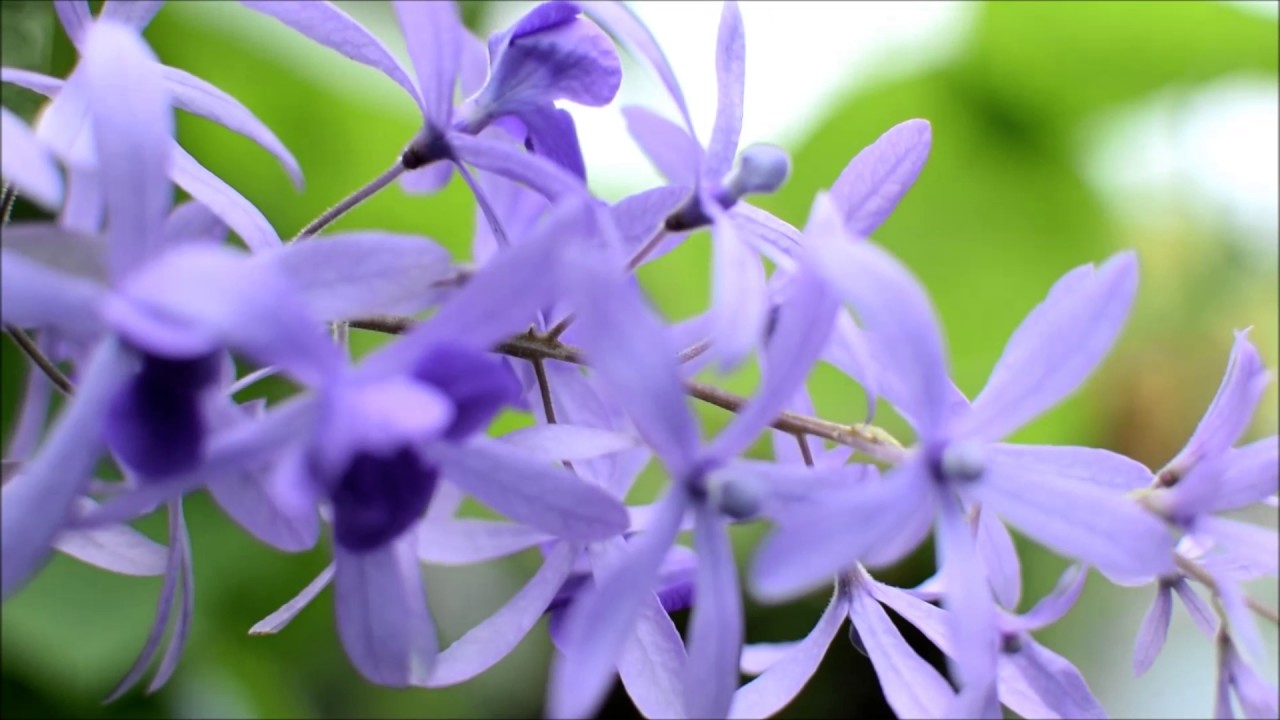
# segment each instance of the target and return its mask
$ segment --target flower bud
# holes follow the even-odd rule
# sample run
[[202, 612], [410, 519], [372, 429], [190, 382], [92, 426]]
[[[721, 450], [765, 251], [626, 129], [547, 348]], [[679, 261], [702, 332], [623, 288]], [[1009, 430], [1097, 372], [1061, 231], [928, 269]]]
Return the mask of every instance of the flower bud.
[[749, 194], [764, 193], [771, 193], [779, 189], [789, 176], [790, 168], [790, 159], [786, 152], [777, 146], [766, 144], [755, 144], [746, 148], [740, 153], [738, 165], [726, 180], [725, 187], [729, 195], [736, 198]]
[[743, 520], [758, 514], [762, 504], [764, 492], [758, 480], [750, 476], [729, 478], [712, 484], [711, 499], [719, 511], [736, 520]]
[[967, 481], [975, 480], [980, 477], [985, 468], [985, 454], [984, 449], [980, 444], [962, 441], [950, 444], [942, 451], [941, 462], [941, 469], [945, 477], [953, 479]]

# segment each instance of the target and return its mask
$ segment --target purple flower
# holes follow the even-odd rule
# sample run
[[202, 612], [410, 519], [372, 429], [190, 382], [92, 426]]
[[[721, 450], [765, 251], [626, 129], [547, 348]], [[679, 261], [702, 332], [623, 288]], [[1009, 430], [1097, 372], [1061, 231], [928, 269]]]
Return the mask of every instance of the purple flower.
[[[727, 521], [757, 515], [764, 495], [758, 476], [732, 460], [761, 432], [796, 391], [826, 339], [836, 307], [833, 297], [807, 264], [800, 265], [789, 300], [781, 306], [772, 339], [762, 352], [766, 378], [752, 401], [712, 443], [700, 447], [695, 421], [687, 406], [670, 339], [657, 317], [644, 305], [633, 280], [606, 272], [585, 272], [589, 268], [620, 266], [608, 257], [581, 258], [583, 272], [573, 274], [578, 338], [600, 380], [619, 400], [642, 437], [662, 461], [672, 479], [671, 489], [658, 504], [650, 525], [621, 552], [603, 562], [594, 591], [578, 598], [566, 617], [562, 640], [563, 652], [553, 667], [548, 703], [551, 716], [588, 716], [602, 699], [619, 654], [652, 593], [658, 569], [681, 528], [686, 512], [693, 515], [694, 548], [699, 558], [688, 638], [688, 658], [681, 697], [668, 701], [688, 715], [724, 716], [729, 710], [737, 683], [738, 658], [742, 641], [742, 607], [727, 529]], [[826, 233], [839, 220], [818, 204], [809, 225], [809, 234]]]
[[[607, 103], [617, 91], [621, 78], [619, 61], [605, 34], [579, 18], [576, 4], [550, 1], [533, 9], [513, 26], [489, 39], [489, 80], [455, 113], [453, 99], [462, 64], [473, 63], [479, 44], [462, 25], [453, 2], [397, 2], [393, 4], [412, 60], [416, 82], [369, 31], [329, 2], [242, 1], [242, 5], [275, 18], [317, 42], [386, 74], [416, 100], [423, 117], [423, 129], [405, 151], [401, 164], [410, 171], [403, 180], [407, 188], [421, 192], [435, 191], [450, 178], [453, 165], [439, 160], [463, 161], [529, 185], [551, 199], [580, 189], [584, 172], [572, 120], [552, 103], [560, 98], [594, 106]], [[556, 163], [540, 163], [505, 143], [474, 137], [479, 131], [504, 115], [519, 119], [531, 148]]]
[[1014, 333], [983, 392], [970, 406], [947, 377], [940, 332], [925, 293], [904, 267], [874, 244], [827, 236], [814, 245], [824, 276], [856, 310], [885, 374], [879, 378], [885, 395], [919, 432], [917, 444], [880, 485], [851, 488], [832, 497], [826, 508], [800, 510], [780, 520], [780, 530], [762, 545], [755, 564], [755, 589], [765, 598], [780, 599], [810, 588], [858, 560], [873, 566], [892, 562], [919, 544], [936, 517], [939, 563], [956, 623], [960, 680], [972, 712], [993, 713], [990, 691], [996, 656], [996, 613], [986, 583], [976, 582], [979, 557], [962, 515], [965, 505], [987, 507], [1051, 549], [1111, 572], [1156, 573], [1172, 571], [1171, 539], [1160, 521], [1117, 492], [1108, 492], [1083, 479], [1135, 473], [1136, 463], [1105, 451], [1081, 448], [1018, 446], [995, 443], [1072, 392], [1106, 353], [1124, 321], [1136, 289], [1136, 261], [1130, 253], [1118, 254], [1098, 268], [1088, 265], [1069, 271]]

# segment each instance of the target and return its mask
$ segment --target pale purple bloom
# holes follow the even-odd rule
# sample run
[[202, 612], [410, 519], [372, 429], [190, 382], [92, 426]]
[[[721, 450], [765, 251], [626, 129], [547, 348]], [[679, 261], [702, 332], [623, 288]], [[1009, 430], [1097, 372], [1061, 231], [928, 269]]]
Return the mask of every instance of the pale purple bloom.
[[[574, 297], [579, 340], [601, 382], [615, 394], [643, 438], [663, 462], [672, 481], [648, 528], [629, 543], [629, 548], [604, 562], [594, 591], [577, 599], [565, 620], [561, 654], [553, 667], [548, 706], [551, 716], [588, 716], [603, 698], [619, 654], [652, 593], [657, 572], [689, 512], [693, 515], [694, 548], [699, 558], [688, 638], [688, 660], [681, 696], [671, 701], [686, 714], [713, 717], [728, 714], [736, 686], [743, 627], [741, 599], [727, 532], [728, 519], [751, 517], [759, 512], [764, 493], [757, 475], [743, 470], [733, 459], [761, 432], [796, 391], [826, 339], [836, 307], [833, 297], [807, 264], [801, 264], [788, 301], [782, 305], [772, 338], [762, 351], [766, 376], [754, 399], [711, 444], [701, 447], [694, 418], [687, 406], [669, 337], [658, 318], [645, 306], [632, 280], [606, 272], [586, 272], [588, 267], [618, 267], [607, 254], [581, 259], [583, 272], [574, 274]], [[815, 235], [830, 231], [839, 220], [822, 204], [816, 205], [807, 231]]]
[[1215, 720], [1232, 720], [1236, 717], [1231, 700], [1232, 694], [1236, 697], [1245, 718], [1252, 720], [1266, 720], [1280, 716], [1280, 690], [1265, 680], [1246, 664], [1237, 651], [1234, 644], [1228, 635], [1220, 634], [1218, 638], [1217, 675], [1214, 714]]
[[802, 510], [780, 520], [780, 530], [762, 545], [755, 564], [755, 590], [768, 599], [786, 598], [822, 582], [858, 559], [872, 566], [893, 562], [917, 545], [937, 518], [939, 565], [956, 625], [960, 679], [972, 712], [993, 713], [990, 692], [996, 656], [995, 608], [985, 583], [973, 582], [980, 560], [973, 536], [966, 528], [961, 502], [991, 509], [1049, 548], [1107, 571], [1159, 573], [1172, 571], [1172, 540], [1160, 521], [1129, 500], [1084, 480], [1133, 470], [1134, 462], [1102, 450], [1007, 445], [995, 443], [1072, 392], [1106, 353], [1124, 321], [1136, 289], [1136, 262], [1131, 254], [1118, 254], [1100, 267], [1082, 266], [1066, 274], [1014, 333], [984, 390], [971, 406], [948, 379], [939, 328], [925, 293], [906, 269], [876, 245], [831, 236], [814, 245], [824, 275], [853, 306], [881, 361], [883, 390], [920, 434], [916, 446], [880, 485], [850, 489], [832, 497], [827, 508]]
[[[507, 30], [489, 38], [489, 79], [459, 108], [454, 108], [454, 91], [465, 63], [471, 63], [478, 43], [462, 24], [452, 2], [394, 2], [394, 7], [407, 44], [416, 82], [373, 34], [329, 2], [242, 1], [244, 6], [271, 16], [317, 42], [384, 73], [403, 88], [419, 105], [424, 127], [402, 156], [406, 187], [423, 192], [436, 190], [449, 179], [453, 165], [443, 160], [468, 163], [529, 185], [550, 198], [580, 189], [584, 170], [572, 120], [552, 103], [562, 99], [593, 106], [609, 103], [621, 82], [621, 71], [617, 55], [605, 34], [579, 17], [579, 8], [571, 2], [549, 2], [537, 6]], [[553, 163], [538, 162], [506, 143], [474, 137], [479, 131], [504, 115], [518, 118], [525, 132], [522, 138], [536, 153], [547, 156]]]

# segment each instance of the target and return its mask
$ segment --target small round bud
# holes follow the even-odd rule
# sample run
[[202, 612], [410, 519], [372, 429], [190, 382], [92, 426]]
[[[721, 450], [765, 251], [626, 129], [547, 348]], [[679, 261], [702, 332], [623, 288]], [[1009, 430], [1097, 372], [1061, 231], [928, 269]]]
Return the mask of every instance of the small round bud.
[[730, 195], [736, 198], [748, 194], [771, 193], [779, 189], [789, 176], [790, 168], [790, 158], [784, 150], [776, 146], [765, 144], [755, 144], [746, 148], [740, 153], [738, 165], [724, 184]]
[[985, 468], [985, 451], [981, 444], [963, 441], [950, 444], [943, 450], [941, 458], [941, 468], [944, 476], [952, 479], [968, 481], [975, 480], [980, 477]]
[[763, 501], [763, 489], [757, 479], [750, 477], [735, 477], [712, 483], [712, 501], [720, 512], [736, 520], [743, 520], [754, 516], [759, 512]]

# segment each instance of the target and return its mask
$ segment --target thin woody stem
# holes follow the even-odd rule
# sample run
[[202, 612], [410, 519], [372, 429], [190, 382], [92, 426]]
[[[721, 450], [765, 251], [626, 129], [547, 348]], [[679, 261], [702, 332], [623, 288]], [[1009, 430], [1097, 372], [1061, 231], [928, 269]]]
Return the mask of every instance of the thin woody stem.
[[400, 176], [406, 169], [398, 158], [396, 163], [365, 186], [357, 190], [323, 213], [303, 228], [290, 242], [296, 242], [314, 235]]
[[5, 325], [4, 330], [12, 338], [15, 343], [61, 392], [70, 396], [74, 390], [74, 385], [70, 380], [39, 348], [32, 338], [21, 329], [12, 325]]
[[[1175, 552], [1175, 563], [1183, 573], [1199, 582], [1217, 595], [1219, 594], [1218, 585], [1214, 577], [1198, 564], [1189, 558]], [[1273, 623], [1280, 624], [1280, 613], [1275, 609], [1266, 606], [1246, 594], [1245, 601], [1250, 609], [1260, 616], [1265, 618]]]
[[[888, 433], [881, 428], [864, 424], [846, 425], [814, 417], [787, 412], [783, 412], [770, 424], [772, 428], [795, 435], [809, 435], [852, 447], [876, 460], [892, 464], [900, 461], [904, 452], [902, 446]], [[513, 357], [529, 360], [554, 360], [576, 364], [585, 365], [586, 361], [578, 349], [549, 338], [521, 334], [499, 344], [494, 351]], [[749, 399], [717, 387], [693, 381], [686, 381], [686, 392], [696, 399], [732, 412], [738, 412], [747, 405]], [[352, 327], [392, 334], [400, 334], [412, 327], [413, 321], [407, 318], [385, 317], [356, 320], [350, 323]]]
[[16, 187], [10, 183], [4, 187], [2, 194], [0, 194], [0, 224], [7, 224], [17, 197]]

